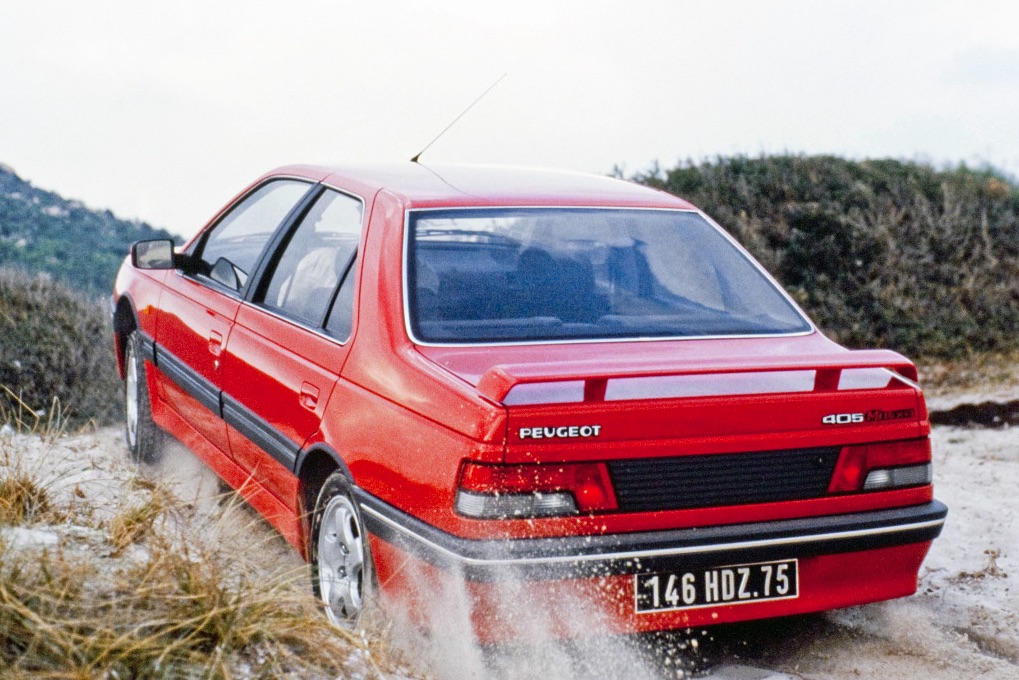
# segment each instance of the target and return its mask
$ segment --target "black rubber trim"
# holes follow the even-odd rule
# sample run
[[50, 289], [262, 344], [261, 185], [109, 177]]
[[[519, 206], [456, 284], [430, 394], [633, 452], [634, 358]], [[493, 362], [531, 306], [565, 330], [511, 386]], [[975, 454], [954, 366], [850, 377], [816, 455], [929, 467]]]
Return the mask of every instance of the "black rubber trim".
[[222, 393], [223, 417], [227, 424], [234, 428], [268, 454], [293, 472], [301, 448], [262, 418], [229, 395]]
[[[198, 374], [186, 364], [158, 344], [155, 348], [155, 363], [168, 377], [186, 392], [284, 466], [293, 472], [301, 448], [265, 420], [232, 397], [218, 389], [215, 385]], [[153, 344], [146, 335], [144, 346]]]
[[140, 330], [135, 330], [140, 339], [139, 345], [138, 347], [140, 356], [142, 359], [154, 364], [156, 363], [156, 357], [155, 342], [153, 338]]
[[156, 345], [154, 350], [155, 354], [155, 363], [158, 368], [182, 389], [200, 403], [221, 418], [222, 412], [220, 400], [220, 391], [212, 382], [201, 376], [185, 363], [160, 345]]
[[948, 508], [938, 501], [911, 507], [832, 516], [699, 528], [593, 536], [481, 540], [460, 538], [425, 523], [358, 489], [356, 495], [369, 532], [435, 565], [462, 572], [467, 579], [483, 581], [509, 577], [536, 579], [589, 577], [693, 568], [862, 551], [930, 541], [940, 534]]

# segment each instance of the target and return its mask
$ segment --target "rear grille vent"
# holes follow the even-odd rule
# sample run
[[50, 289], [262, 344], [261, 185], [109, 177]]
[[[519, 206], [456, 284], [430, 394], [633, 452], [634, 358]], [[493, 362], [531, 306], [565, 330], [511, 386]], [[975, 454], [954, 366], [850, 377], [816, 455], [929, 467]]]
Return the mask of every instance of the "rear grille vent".
[[826, 494], [841, 447], [817, 448], [762, 452], [637, 459], [611, 462], [609, 466], [620, 510], [626, 512], [639, 512], [750, 504], [816, 498]]

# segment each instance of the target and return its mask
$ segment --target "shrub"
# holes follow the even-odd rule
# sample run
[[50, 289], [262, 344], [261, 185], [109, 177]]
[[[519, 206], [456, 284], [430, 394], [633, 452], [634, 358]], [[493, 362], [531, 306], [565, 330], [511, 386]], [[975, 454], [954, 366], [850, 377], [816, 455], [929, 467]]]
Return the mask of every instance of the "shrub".
[[112, 333], [108, 312], [99, 301], [88, 298], [45, 276], [34, 277], [15, 271], [0, 269], [0, 386], [6, 388], [0, 398], [3, 420], [16, 423], [21, 429], [31, 429], [40, 422], [53, 426], [55, 419], [60, 426], [78, 427], [89, 423], [108, 424], [121, 417], [120, 383], [111, 346]]
[[851, 346], [889, 347], [924, 358], [955, 358], [983, 351], [1005, 352], [1019, 347], [1019, 189], [1012, 180], [991, 170], [953, 169], [940, 171], [926, 165], [892, 160], [851, 161], [834, 157], [783, 156], [752, 158], [742, 156], [695, 164], [687, 162], [664, 172], [656, 168], [633, 179], [684, 197], [710, 213], [767, 267], [820, 326], [838, 341]]

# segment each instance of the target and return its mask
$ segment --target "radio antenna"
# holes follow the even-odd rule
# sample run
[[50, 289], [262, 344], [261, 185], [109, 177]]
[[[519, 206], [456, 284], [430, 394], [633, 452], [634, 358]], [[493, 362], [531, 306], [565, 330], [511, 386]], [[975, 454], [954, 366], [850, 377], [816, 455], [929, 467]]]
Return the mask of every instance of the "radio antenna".
[[417, 163], [421, 155], [451, 128], [479, 102], [503, 80], [508, 74], [505, 73], [483, 92], [451, 122], [433, 139], [420, 151], [410, 159], [412, 163]]

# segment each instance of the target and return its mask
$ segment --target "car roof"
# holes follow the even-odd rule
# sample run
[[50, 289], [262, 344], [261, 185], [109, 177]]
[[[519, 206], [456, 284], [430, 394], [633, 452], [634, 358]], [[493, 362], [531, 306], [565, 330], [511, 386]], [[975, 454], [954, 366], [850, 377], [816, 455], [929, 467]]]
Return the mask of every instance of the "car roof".
[[293, 175], [309, 177], [344, 190], [352, 190], [363, 195], [383, 190], [401, 199], [410, 208], [469, 205], [535, 205], [651, 207], [688, 210], [695, 209], [690, 203], [664, 192], [631, 182], [603, 176], [569, 171], [476, 165], [455, 165], [406, 162], [383, 165], [287, 166], [272, 171], [268, 176]]

